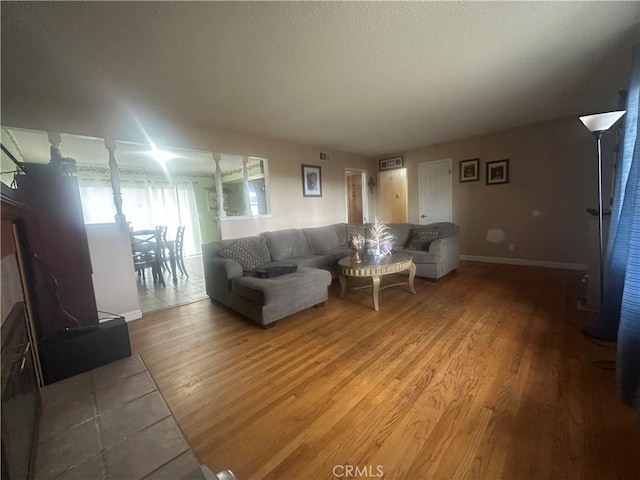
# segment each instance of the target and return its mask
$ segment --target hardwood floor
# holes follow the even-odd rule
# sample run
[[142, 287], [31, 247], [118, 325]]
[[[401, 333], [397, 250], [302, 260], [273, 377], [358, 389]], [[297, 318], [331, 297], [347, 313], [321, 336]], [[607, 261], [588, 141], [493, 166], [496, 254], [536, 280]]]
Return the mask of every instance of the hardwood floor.
[[595, 367], [594, 361], [615, 359], [615, 350], [589, 342], [579, 331], [588, 322], [587, 313], [576, 309], [581, 273], [570, 271], [464, 262], [458, 270], [435, 283], [415, 278], [416, 296], [401, 287], [380, 292], [380, 313], [372, 310], [370, 296], [352, 291], [339, 300], [340, 284], [333, 282], [327, 304], [282, 320], [266, 331], [222, 306], [205, 301], [151, 314], [129, 324], [132, 348], [143, 357], [201, 462], [216, 470], [231, 468], [239, 479], [296, 479], [372, 477], [421, 479], [483, 478], [490, 479], [640, 479], [640, 427], [632, 410], [615, 398], [615, 372]]

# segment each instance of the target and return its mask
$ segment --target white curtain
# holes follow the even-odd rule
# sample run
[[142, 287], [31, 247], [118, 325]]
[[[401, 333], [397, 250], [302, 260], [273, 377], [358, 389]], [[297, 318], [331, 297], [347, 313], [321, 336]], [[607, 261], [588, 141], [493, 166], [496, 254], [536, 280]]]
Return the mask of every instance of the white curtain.
[[[201, 237], [198, 213], [193, 185], [187, 182], [177, 183], [140, 181], [122, 183], [121, 188], [123, 212], [133, 231], [151, 229], [161, 225], [168, 227], [167, 234], [168, 240], [174, 240], [179, 225], [185, 225], [184, 250], [185, 256], [201, 254]], [[115, 211], [111, 186], [108, 181], [96, 180], [84, 180], [80, 179], [80, 191], [85, 223], [114, 223]]]

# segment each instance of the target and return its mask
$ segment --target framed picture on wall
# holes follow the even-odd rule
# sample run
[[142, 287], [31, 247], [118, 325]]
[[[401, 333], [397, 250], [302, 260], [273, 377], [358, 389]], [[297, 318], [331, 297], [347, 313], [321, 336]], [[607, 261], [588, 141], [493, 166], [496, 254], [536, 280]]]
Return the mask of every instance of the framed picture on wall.
[[509, 183], [509, 159], [499, 160], [500, 161], [487, 162], [486, 167], [486, 185]]
[[321, 168], [320, 166], [308, 165], [302, 164], [302, 175], [303, 197], [322, 197], [322, 191]]
[[379, 160], [379, 170], [381, 171], [394, 169], [403, 167], [403, 156], [398, 156], [396, 157], [388, 158]]
[[479, 158], [474, 159], [464, 160], [459, 162], [459, 182], [479, 181]]

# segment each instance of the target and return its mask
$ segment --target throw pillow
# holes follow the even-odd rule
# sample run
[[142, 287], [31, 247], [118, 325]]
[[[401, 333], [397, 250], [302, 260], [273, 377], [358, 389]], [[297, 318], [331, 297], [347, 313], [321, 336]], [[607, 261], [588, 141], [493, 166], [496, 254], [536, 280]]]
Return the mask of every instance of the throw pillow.
[[263, 261], [250, 243], [244, 240], [238, 240], [227, 247], [219, 251], [219, 256], [237, 261], [242, 267], [243, 271], [247, 272], [252, 271], [263, 265]]
[[360, 234], [363, 238], [366, 238], [366, 232], [367, 226], [363, 224], [347, 224], [347, 241], [354, 235], [356, 234]]
[[422, 226], [412, 228], [410, 238], [405, 248], [409, 250], [422, 250], [427, 251], [431, 242], [439, 238], [439, 228], [437, 227]]

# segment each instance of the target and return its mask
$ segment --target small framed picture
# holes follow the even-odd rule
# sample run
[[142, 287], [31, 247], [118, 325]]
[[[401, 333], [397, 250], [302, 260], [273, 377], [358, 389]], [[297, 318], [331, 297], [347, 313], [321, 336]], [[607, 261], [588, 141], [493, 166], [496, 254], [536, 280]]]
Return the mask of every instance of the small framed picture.
[[303, 196], [306, 197], [322, 197], [322, 191], [321, 168], [320, 166], [308, 165], [302, 164], [302, 174]]
[[479, 181], [479, 158], [474, 159], [464, 160], [459, 162], [459, 182]]
[[389, 158], [379, 160], [379, 171], [394, 169], [403, 167], [403, 157], [401, 156]]
[[486, 185], [509, 183], [509, 162], [508, 158], [503, 160], [495, 161], [486, 163]]

